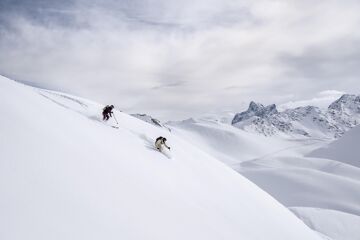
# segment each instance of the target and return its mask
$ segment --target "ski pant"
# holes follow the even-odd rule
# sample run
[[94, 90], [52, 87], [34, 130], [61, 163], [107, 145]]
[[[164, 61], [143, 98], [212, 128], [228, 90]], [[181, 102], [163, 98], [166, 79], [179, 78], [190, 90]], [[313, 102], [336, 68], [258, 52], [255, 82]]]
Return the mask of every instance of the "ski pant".
[[109, 114], [103, 114], [103, 120], [105, 121], [109, 120], [110, 117]]

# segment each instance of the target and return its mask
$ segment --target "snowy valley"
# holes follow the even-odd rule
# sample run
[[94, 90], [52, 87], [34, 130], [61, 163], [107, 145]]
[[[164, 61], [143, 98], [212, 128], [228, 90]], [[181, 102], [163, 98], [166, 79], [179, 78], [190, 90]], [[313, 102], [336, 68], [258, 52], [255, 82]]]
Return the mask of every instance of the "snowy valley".
[[[192, 119], [176, 122], [163, 123], [145, 114], [130, 115], [119, 111], [114, 111], [118, 124], [112, 119], [105, 123], [101, 119], [102, 104], [63, 93], [27, 86], [0, 76], [0, 108], [3, 114], [0, 127], [0, 239], [123, 239], [154, 240], [169, 239], [220, 240], [225, 239], [268, 240], [313, 240], [327, 239], [338, 240], [357, 240], [360, 236], [360, 153], [357, 147], [360, 139], [360, 96], [345, 95], [324, 110], [310, 106], [279, 112], [274, 104], [267, 107], [251, 102], [248, 111], [236, 114], [231, 123], [222, 121], [223, 117]], [[165, 136], [171, 146], [171, 152], [163, 154], [154, 149], [154, 140], [159, 136]]]

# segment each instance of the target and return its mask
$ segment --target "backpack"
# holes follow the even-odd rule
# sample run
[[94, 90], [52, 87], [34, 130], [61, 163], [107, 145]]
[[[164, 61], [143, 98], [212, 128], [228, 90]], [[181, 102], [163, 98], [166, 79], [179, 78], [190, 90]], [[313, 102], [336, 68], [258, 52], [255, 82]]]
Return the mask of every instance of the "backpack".
[[111, 110], [109, 105], [105, 106], [103, 109], [103, 113], [104, 113], [108, 114]]

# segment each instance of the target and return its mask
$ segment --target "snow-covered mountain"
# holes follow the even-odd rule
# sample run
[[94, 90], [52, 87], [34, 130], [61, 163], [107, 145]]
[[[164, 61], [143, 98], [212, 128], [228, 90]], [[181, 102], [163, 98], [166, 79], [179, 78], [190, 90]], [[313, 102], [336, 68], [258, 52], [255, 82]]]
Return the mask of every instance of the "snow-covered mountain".
[[328, 111], [328, 113], [335, 122], [341, 127], [343, 127], [343, 130], [347, 130], [359, 124], [360, 124], [360, 96], [345, 94], [340, 98], [329, 106]]
[[[357, 149], [359, 127], [352, 128], [359, 122], [359, 96], [345, 95], [324, 110], [309, 106], [279, 112], [275, 105], [265, 106], [252, 102], [247, 112], [238, 114], [234, 126], [228, 122], [230, 112], [224, 117], [213, 114], [200, 118], [162, 124], [150, 116], [141, 114], [132, 116], [115, 110], [119, 128], [112, 128], [116, 123], [111, 120], [104, 124], [100, 115], [103, 105], [63, 93], [34, 88], [0, 77], [0, 109], [5, 117], [0, 120], [0, 209], [1, 239], [186, 239], [320, 239], [302, 223], [304, 222], [325, 239], [340, 240], [357, 240], [360, 233], [358, 226], [360, 222], [360, 172]], [[172, 152], [163, 155], [153, 149], [153, 140], [160, 135], [166, 136]], [[349, 129], [345, 136], [327, 146], [334, 136], [340, 136]], [[172, 131], [166, 129], [170, 124]]]
[[[319, 236], [276, 200], [257, 186], [181, 136], [151, 125], [122, 112], [114, 111], [118, 121], [117, 129], [111, 127], [116, 123], [112, 121], [105, 123], [101, 120], [101, 112], [103, 105], [84, 99], [62, 93], [34, 88], [0, 77], [0, 107], [2, 116], [0, 123], [0, 237], [5, 240], [78, 239], [173, 240], [179, 239], [200, 240], [240, 239], [255, 240], [264, 239], [289, 240], [320, 240]], [[161, 154], [153, 148], [153, 140], [160, 135], [166, 136], [171, 147], [171, 154]]]
[[251, 102], [248, 109], [246, 111], [236, 114], [232, 121], [232, 125], [241, 129], [248, 131], [260, 133], [266, 136], [281, 135], [296, 137], [338, 138], [351, 128], [359, 124], [360, 122], [360, 96], [346, 94], [333, 103], [325, 110], [312, 106], [300, 107], [279, 112], [274, 104], [265, 107], [261, 104]]

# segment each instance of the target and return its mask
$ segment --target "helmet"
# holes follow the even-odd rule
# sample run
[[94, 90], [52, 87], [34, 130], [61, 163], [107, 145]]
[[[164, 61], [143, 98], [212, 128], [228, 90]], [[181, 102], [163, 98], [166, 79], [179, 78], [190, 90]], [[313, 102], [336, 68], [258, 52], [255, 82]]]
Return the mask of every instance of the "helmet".
[[163, 141], [167, 141], [168, 140], [164, 137], [163, 136]]
[[111, 108], [114, 108], [114, 105], [110, 105]]

